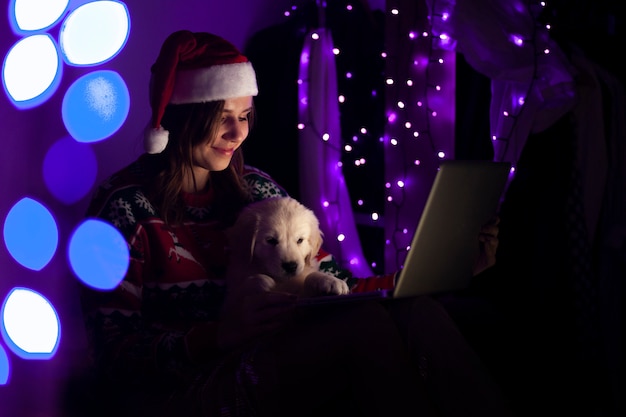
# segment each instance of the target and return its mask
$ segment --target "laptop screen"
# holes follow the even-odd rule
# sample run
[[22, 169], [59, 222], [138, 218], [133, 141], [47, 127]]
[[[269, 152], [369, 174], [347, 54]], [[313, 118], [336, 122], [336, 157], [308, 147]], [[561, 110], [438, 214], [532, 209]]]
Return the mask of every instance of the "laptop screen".
[[394, 292], [394, 297], [400, 297], [434, 293], [465, 288], [469, 285], [472, 275], [473, 264], [479, 249], [478, 237], [481, 227], [496, 215], [502, 195], [509, 177], [511, 165], [506, 162], [500, 162], [476, 160], [446, 160], [441, 163], [420, 218]]

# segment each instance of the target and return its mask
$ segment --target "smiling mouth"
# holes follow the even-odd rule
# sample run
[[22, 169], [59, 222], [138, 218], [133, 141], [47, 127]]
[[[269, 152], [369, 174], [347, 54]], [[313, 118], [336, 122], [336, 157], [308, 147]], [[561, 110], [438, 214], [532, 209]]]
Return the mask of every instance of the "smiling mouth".
[[235, 149], [235, 148], [230, 149], [214, 148], [213, 148], [216, 152], [225, 155], [230, 156], [234, 153]]

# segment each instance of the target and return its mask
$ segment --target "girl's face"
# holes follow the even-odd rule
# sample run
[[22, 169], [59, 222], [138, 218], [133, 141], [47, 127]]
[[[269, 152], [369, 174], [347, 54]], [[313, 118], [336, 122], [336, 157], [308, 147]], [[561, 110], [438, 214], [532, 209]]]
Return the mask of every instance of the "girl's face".
[[225, 100], [217, 136], [213, 138], [209, 138], [204, 142], [194, 147], [193, 154], [194, 171], [201, 175], [203, 170], [206, 175], [210, 171], [221, 171], [227, 168], [235, 150], [241, 146], [243, 142], [247, 137], [249, 132], [249, 115], [252, 109], [252, 96], [233, 98]]

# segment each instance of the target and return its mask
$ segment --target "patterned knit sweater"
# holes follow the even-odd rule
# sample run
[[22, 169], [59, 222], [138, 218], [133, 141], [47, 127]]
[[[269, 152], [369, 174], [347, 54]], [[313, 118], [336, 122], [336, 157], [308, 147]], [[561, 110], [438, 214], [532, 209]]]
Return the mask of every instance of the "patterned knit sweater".
[[[145, 155], [112, 176], [99, 187], [86, 215], [108, 221], [118, 229], [126, 239], [131, 254], [128, 272], [119, 286], [112, 291], [98, 291], [85, 287], [81, 293], [88, 337], [96, 368], [106, 373], [108, 377], [126, 384], [144, 384], [150, 380], [161, 389], [167, 390], [186, 380], [192, 380], [198, 367], [188, 358], [184, 335], [197, 323], [216, 320], [225, 295], [224, 273], [227, 261], [225, 238], [211, 210], [212, 193], [183, 195], [187, 210], [183, 225], [176, 227], [167, 226], [142, 190], [143, 162]], [[321, 250], [317, 258], [321, 269], [347, 281], [354, 292], [377, 288], [389, 288], [393, 286], [393, 275], [381, 277], [355, 278], [350, 272], [340, 268], [332, 255]], [[260, 170], [246, 166], [244, 178], [254, 200], [286, 195], [286, 191]]]

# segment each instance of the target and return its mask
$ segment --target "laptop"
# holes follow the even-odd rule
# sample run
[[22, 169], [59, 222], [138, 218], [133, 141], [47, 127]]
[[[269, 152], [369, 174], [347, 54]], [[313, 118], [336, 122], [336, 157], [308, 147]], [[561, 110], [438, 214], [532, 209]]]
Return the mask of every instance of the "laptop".
[[482, 160], [444, 160], [440, 164], [424, 207], [403, 266], [398, 275], [394, 289], [340, 295], [303, 298], [298, 301], [299, 305], [308, 306], [357, 301], [409, 297], [464, 289], [469, 286], [472, 276], [472, 267], [479, 250], [478, 237], [481, 227], [497, 214], [502, 196], [509, 178], [511, 163]]

